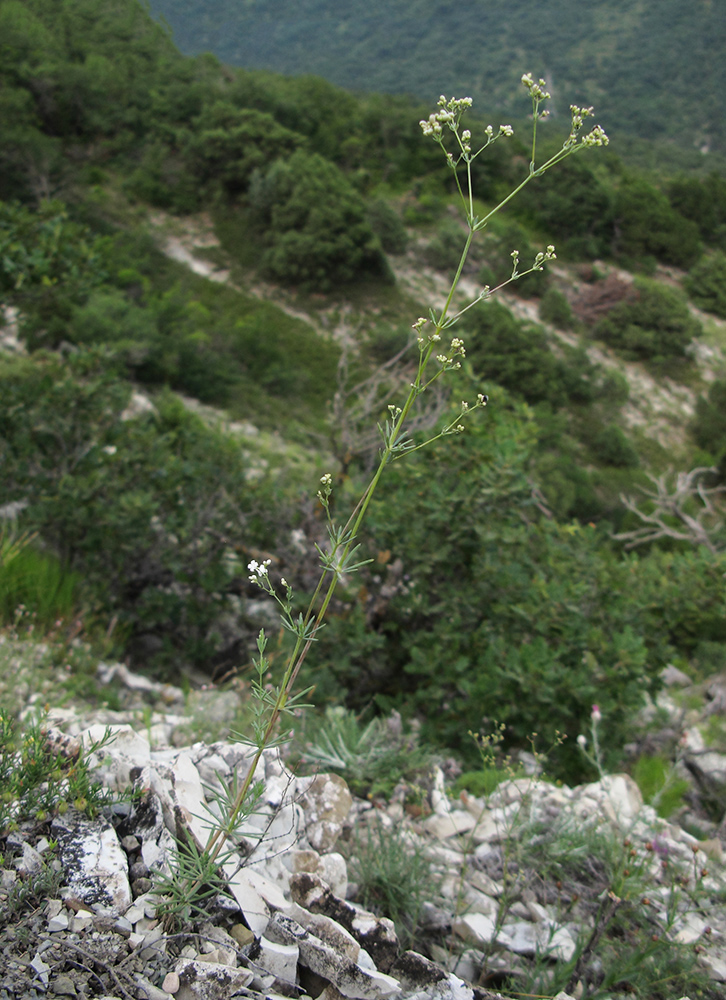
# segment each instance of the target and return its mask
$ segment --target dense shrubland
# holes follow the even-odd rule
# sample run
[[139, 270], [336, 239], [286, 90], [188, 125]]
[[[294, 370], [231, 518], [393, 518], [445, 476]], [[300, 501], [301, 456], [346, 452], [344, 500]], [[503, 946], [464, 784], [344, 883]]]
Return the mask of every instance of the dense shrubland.
[[605, 91], [609, 99], [602, 125], [618, 140], [674, 138], [684, 147], [726, 149], [718, 96], [724, 82], [720, 55], [724, 30], [720, 10], [711, 3], [685, 7], [677, 0], [650, 0], [628, 8], [618, 0], [600, 0], [584, 5], [576, 0], [478, 0], [458, 6], [419, 0], [412, 4], [376, 2], [364, 7], [352, 0], [343, 0], [333, 6], [326, 0], [279, 0], [274, 10], [260, 4], [237, 5], [233, 0], [220, 0], [211, 8], [201, 0], [152, 0], [152, 11], [169, 19], [179, 46], [188, 54], [209, 50], [233, 65], [265, 67], [289, 74], [318, 73], [354, 91], [371, 89], [430, 97], [441, 90], [464, 89], [488, 112], [501, 108], [509, 116], [522, 113], [516, 94], [522, 61], [528, 65], [543, 61], [555, 83], [554, 110], [562, 116], [571, 98], [587, 104], [599, 104]]
[[[245, 664], [253, 625], [230, 638], [221, 623], [244, 610], [247, 557], [276, 552], [275, 568], [306, 591], [317, 559], [289, 543], [291, 530], [322, 543], [321, 519], [300, 496], [299, 476], [253, 469], [236, 444], [183, 407], [174, 390], [278, 432], [316, 456], [327, 446], [326, 404], [334, 392], [340, 348], [273, 304], [191, 275], [161, 254], [142, 224], [151, 206], [172, 213], [209, 212], [239, 284], [261, 276], [294, 289], [311, 312], [352, 302], [376, 315], [370, 335], [362, 318], [348, 383], [366, 378], [382, 361], [381, 344], [404, 347], [400, 331], [422, 307], [393, 285], [389, 256], [411, 251], [444, 272], [457, 268], [461, 231], [450, 215], [452, 176], [419, 133], [421, 110], [404, 98], [348, 94], [319, 79], [230, 70], [211, 57], [184, 58], [136, 3], [1, 1], [0, 10], [0, 294], [15, 309], [30, 355], [0, 362], [1, 505], [23, 502], [18, 530], [38, 532], [32, 546], [72, 573], [77, 612], [103, 633], [113, 621], [117, 651], [152, 669], [203, 666], [233, 654]], [[726, 644], [722, 558], [678, 544], [625, 556], [609, 535], [635, 522], [617, 498], [645, 481], [642, 441], [626, 436], [619, 416], [628, 385], [573, 346], [553, 343], [544, 328], [493, 302], [475, 307], [460, 322], [468, 352], [452, 401], [484, 390], [493, 398], [487, 413], [448, 448], [396, 466], [372, 512], [368, 550], [375, 560], [355, 587], [344, 589], [318, 645], [310, 675], [322, 700], [402, 708], [423, 718], [427, 737], [466, 752], [468, 732], [499, 719], [515, 743], [556, 728], [576, 736], [595, 701], [608, 714], [614, 757], [625, 740], [629, 720], [669, 659], [685, 665], [703, 642]], [[691, 270], [684, 286], [696, 304], [719, 314], [726, 208], [726, 181], [718, 175], [656, 179], [636, 174], [608, 150], [598, 162], [571, 160], [533, 185], [481, 242], [466, 276], [493, 285], [509, 276], [513, 240], [525, 261], [551, 239], [570, 266], [595, 257], [651, 274], [658, 264]], [[593, 273], [589, 313], [547, 272], [537, 271], [515, 291], [540, 300], [540, 318], [654, 367], [689, 373], [689, 346], [701, 330], [681, 293], [645, 276], [622, 288]], [[475, 162], [474, 184], [484, 208], [520, 180], [527, 151], [517, 139]], [[722, 377], [700, 399], [691, 433], [702, 464], [725, 462]], [[366, 459], [353, 445], [343, 458], [336, 504], [354, 498]], [[151, 394], [155, 410], [124, 420], [133, 385]], [[453, 418], [445, 396], [438, 411], [438, 428]], [[411, 365], [404, 351], [396, 376], [405, 385]], [[371, 425], [388, 402], [373, 396]]]

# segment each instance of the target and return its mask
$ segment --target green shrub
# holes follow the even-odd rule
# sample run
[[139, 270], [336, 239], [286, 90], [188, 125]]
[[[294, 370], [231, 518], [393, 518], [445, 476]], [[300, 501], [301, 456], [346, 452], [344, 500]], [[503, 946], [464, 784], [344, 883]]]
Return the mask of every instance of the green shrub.
[[93, 753], [109, 743], [112, 737], [108, 730], [104, 736], [76, 755], [69, 755], [49, 743], [41, 721], [32, 721], [20, 736], [14, 721], [4, 710], [0, 709], [0, 836], [17, 826], [19, 822], [31, 818], [38, 822], [47, 822], [56, 812], [64, 813], [71, 805], [90, 817], [96, 816], [102, 806], [113, 801], [114, 795], [99, 782], [94, 780], [88, 762]]
[[337, 167], [319, 155], [298, 151], [286, 160], [277, 160], [265, 171], [256, 171], [251, 181], [249, 202], [255, 214], [262, 250], [261, 263], [264, 272], [274, 279], [310, 290], [328, 291], [337, 285], [349, 283], [365, 275], [388, 278], [390, 274], [382, 250], [367, 219], [365, 202]]
[[24, 314], [31, 313], [46, 323], [58, 315], [67, 316], [74, 305], [84, 302], [91, 290], [106, 278], [105, 259], [109, 241], [92, 233], [90, 229], [70, 219], [66, 206], [57, 201], [44, 201], [37, 211], [15, 203], [0, 202], [0, 293], [5, 301], [18, 305]]
[[363, 830], [358, 829], [354, 836], [351, 856], [348, 862], [352, 875], [358, 886], [357, 900], [365, 907], [392, 920], [403, 949], [414, 948], [418, 945], [418, 935], [425, 904], [436, 899], [442, 879], [419, 840], [412, 841], [401, 824], [389, 828], [379, 819], [370, 819]]
[[621, 468], [636, 468], [640, 464], [638, 454], [625, 434], [620, 427], [611, 424], [601, 429], [595, 436], [591, 444], [592, 451], [598, 461], [606, 465]]
[[700, 323], [691, 316], [683, 295], [679, 291], [646, 279], [637, 279], [635, 285], [635, 296], [619, 303], [598, 321], [594, 329], [594, 335], [616, 349], [627, 359], [661, 362], [685, 356], [686, 350], [694, 338], [703, 332]]
[[683, 797], [691, 785], [685, 778], [675, 778], [673, 763], [663, 756], [651, 756], [645, 755], [638, 758], [633, 768], [632, 775], [642, 793], [644, 801], [656, 808], [659, 816], [668, 819], [683, 803]]
[[400, 217], [388, 201], [382, 198], [377, 198], [368, 205], [368, 219], [374, 233], [380, 241], [383, 250], [387, 253], [397, 255], [405, 252], [408, 242], [408, 233]]
[[467, 324], [473, 335], [466, 340], [467, 358], [480, 375], [501, 385], [523, 397], [529, 403], [549, 402], [554, 407], [588, 399], [591, 393], [589, 381], [584, 377], [590, 373], [591, 367], [585, 355], [568, 352], [567, 362], [559, 358], [550, 350], [546, 334], [541, 327], [523, 323], [516, 319], [504, 305], [494, 301], [476, 307], [470, 312]]
[[726, 179], [714, 171], [705, 178], [681, 176], [671, 182], [668, 189], [669, 200], [674, 209], [686, 218], [695, 222], [699, 229], [702, 238], [708, 243], [717, 246], [726, 253]]
[[272, 160], [290, 155], [302, 146], [305, 141], [302, 135], [283, 126], [268, 113], [252, 108], [239, 108], [227, 101], [217, 101], [198, 118], [188, 135], [184, 151], [184, 157], [194, 175], [210, 195], [219, 188], [227, 199], [247, 190], [253, 170], [264, 169]]
[[424, 249], [424, 260], [430, 266], [443, 272], [449, 273], [453, 276], [460, 262], [463, 245], [462, 232], [461, 228], [452, 222], [448, 222], [438, 227], [437, 232]]
[[616, 193], [614, 210], [617, 236], [615, 247], [618, 253], [634, 266], [642, 265], [649, 256], [663, 263], [685, 268], [689, 268], [700, 255], [701, 249], [698, 228], [695, 223], [685, 218], [672, 208], [666, 196], [642, 179], [631, 179], [624, 182]]
[[726, 254], [718, 251], [713, 254], [702, 258], [691, 270], [685, 282], [686, 289], [693, 302], [701, 308], [722, 318], [726, 318]]
[[591, 259], [609, 254], [613, 237], [613, 197], [611, 187], [600, 179], [589, 165], [577, 159], [571, 159], [556, 170], [548, 173], [535, 185], [525, 189], [515, 205], [515, 211], [542, 231], [547, 233], [561, 255], [577, 259]]
[[570, 330], [574, 324], [574, 318], [569, 301], [564, 294], [555, 288], [549, 287], [541, 298], [539, 306], [539, 314], [542, 321], [550, 323], [559, 329]]
[[38, 534], [71, 570], [84, 578], [85, 596], [99, 615], [119, 617], [121, 632], [191, 660], [205, 660], [216, 645], [215, 624], [228, 602], [236, 572], [228, 552], [251, 538], [244, 519], [257, 506], [253, 498], [262, 487], [247, 483], [245, 466], [236, 440], [208, 428], [169, 393], [155, 399], [156, 412], [135, 419], [121, 420], [131, 389], [115, 377], [101, 354], [78, 353], [65, 361], [54, 355], [3, 363], [0, 367], [0, 435], [7, 444], [0, 504], [23, 497], [29, 502], [21, 523]]
[[326, 708], [324, 720], [316, 729], [315, 740], [304, 747], [303, 762], [310, 762], [319, 769], [336, 771], [343, 776], [353, 792], [361, 797], [386, 795], [390, 796], [396, 786], [403, 781], [412, 779], [431, 763], [431, 753], [419, 745], [415, 733], [403, 731], [399, 715], [386, 720], [375, 717], [365, 724], [353, 713], [340, 706]]

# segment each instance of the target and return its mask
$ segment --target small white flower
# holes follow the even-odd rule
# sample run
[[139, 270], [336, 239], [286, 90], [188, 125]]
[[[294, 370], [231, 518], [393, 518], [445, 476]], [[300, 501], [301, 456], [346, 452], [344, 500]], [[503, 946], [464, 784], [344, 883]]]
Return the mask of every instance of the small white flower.
[[581, 749], [585, 750], [587, 743], [587, 738], [583, 734], [579, 734], [577, 738], [577, 742]]

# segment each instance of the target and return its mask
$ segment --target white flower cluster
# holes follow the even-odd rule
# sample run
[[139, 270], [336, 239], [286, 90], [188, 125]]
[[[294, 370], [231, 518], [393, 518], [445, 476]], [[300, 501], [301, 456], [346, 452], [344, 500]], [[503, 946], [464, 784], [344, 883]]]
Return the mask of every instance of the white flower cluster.
[[586, 146], [603, 146], [609, 144], [609, 138], [600, 125], [596, 125], [589, 134], [584, 137], [581, 141], [581, 145]]
[[261, 582], [267, 579], [268, 575], [268, 568], [271, 563], [271, 559], [267, 559], [260, 563], [253, 559], [248, 565], [248, 571], [251, 573], [249, 578], [251, 582], [261, 584]]
[[[577, 140], [579, 132], [585, 120], [593, 115], [593, 107], [580, 107], [576, 105], [570, 105], [571, 117], [571, 130], [568, 140], [568, 145], [573, 145]], [[584, 147], [600, 146], [609, 145], [609, 139], [603, 129], [599, 125], [595, 125], [592, 129], [589, 134], [580, 139], [580, 145]]]
[[451, 368], [457, 369], [461, 367], [461, 363], [454, 360], [457, 357], [465, 357], [466, 353], [464, 348], [463, 341], [459, 338], [452, 338], [450, 349], [448, 355], [444, 354], [437, 355], [437, 361], [441, 364]]
[[545, 252], [537, 252], [533, 265], [533, 270], [542, 270], [544, 264], [548, 261], [556, 259], [555, 247], [552, 245], [548, 245]]
[[533, 100], [542, 101], [550, 98], [551, 94], [543, 88], [546, 88], [546, 81], [540, 77], [539, 82], [534, 81], [530, 72], [521, 76], [521, 82], [529, 92]]
[[321, 504], [327, 509], [330, 496], [332, 492], [332, 476], [330, 473], [326, 473], [320, 478], [321, 488], [316, 495]]
[[431, 136], [438, 140], [442, 136], [443, 126], [447, 125], [453, 132], [457, 129], [462, 113], [472, 105], [472, 98], [468, 97], [459, 99], [453, 98], [449, 100], [442, 94], [437, 102], [440, 110], [431, 114], [427, 120], [420, 120], [420, 125], [425, 136]]

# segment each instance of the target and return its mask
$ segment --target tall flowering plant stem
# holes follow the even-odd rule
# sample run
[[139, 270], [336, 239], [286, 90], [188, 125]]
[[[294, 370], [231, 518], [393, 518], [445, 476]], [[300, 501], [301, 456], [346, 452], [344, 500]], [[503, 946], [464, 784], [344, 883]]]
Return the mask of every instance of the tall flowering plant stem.
[[327, 516], [328, 545], [318, 548], [322, 573], [305, 612], [293, 615], [293, 591], [283, 578], [279, 592], [268, 574], [269, 561], [249, 563], [250, 579], [276, 600], [280, 608], [282, 625], [296, 638], [280, 684], [271, 688], [267, 681], [269, 662], [265, 655], [267, 637], [260, 631], [253, 689], [255, 714], [251, 734], [234, 734], [252, 747], [251, 767], [239, 787], [230, 790], [223, 804], [222, 820], [216, 819], [201, 853], [206, 867], [195, 877], [186, 871], [174, 887], [164, 886], [172, 897], [169, 906], [181, 908], [201, 887], [211, 865], [218, 863], [226, 856], [228, 841], [252, 806], [256, 768], [265, 749], [282, 744], [290, 734], [280, 727], [281, 719], [300, 709], [307, 692], [294, 693], [297, 676], [325, 618], [338, 583], [366, 563], [360, 559], [358, 536], [368, 508], [387, 465], [440, 439], [465, 432], [465, 421], [488, 402], [483, 393], [470, 403], [463, 401], [456, 418], [430, 439], [416, 444], [406, 432], [407, 421], [418, 398], [447, 373], [459, 369], [466, 352], [462, 339], [447, 333], [468, 310], [522, 276], [541, 269], [556, 257], [554, 245], [538, 252], [530, 265], [520, 270], [519, 250], [512, 250], [512, 271], [496, 288], [484, 287], [472, 301], [455, 312], [453, 302], [473, 240], [478, 232], [528, 184], [566, 158], [588, 147], [606, 145], [609, 140], [598, 124], [583, 136], [582, 128], [593, 109], [571, 106], [571, 130], [557, 153], [537, 165], [537, 124], [549, 114], [542, 107], [550, 97], [543, 80], [536, 82], [526, 73], [521, 80], [532, 101], [533, 130], [529, 171], [518, 186], [482, 218], [475, 216], [471, 164], [493, 143], [514, 134], [510, 125], [486, 126], [481, 144], [474, 150], [471, 130], [462, 127], [462, 120], [472, 104], [471, 98], [449, 99], [441, 95], [435, 111], [420, 124], [424, 136], [437, 143], [453, 173], [468, 229], [459, 263], [442, 309], [417, 319], [413, 326], [418, 347], [417, 370], [401, 405], [389, 404], [387, 417], [378, 427], [382, 441], [378, 466], [345, 524], [335, 524], [331, 515], [332, 475], [323, 475], [317, 497]]

